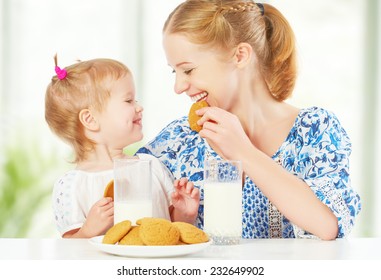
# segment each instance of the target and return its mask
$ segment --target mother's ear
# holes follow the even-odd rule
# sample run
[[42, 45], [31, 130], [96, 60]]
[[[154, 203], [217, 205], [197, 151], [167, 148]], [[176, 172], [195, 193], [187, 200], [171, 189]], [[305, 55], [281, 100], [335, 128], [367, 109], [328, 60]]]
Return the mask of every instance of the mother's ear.
[[95, 131], [99, 129], [99, 124], [95, 117], [89, 109], [82, 109], [79, 113], [79, 119], [83, 126], [88, 129], [92, 131]]
[[255, 56], [251, 45], [247, 43], [240, 43], [236, 48], [234, 56], [237, 67], [242, 68], [246, 66], [250, 63], [253, 56]]

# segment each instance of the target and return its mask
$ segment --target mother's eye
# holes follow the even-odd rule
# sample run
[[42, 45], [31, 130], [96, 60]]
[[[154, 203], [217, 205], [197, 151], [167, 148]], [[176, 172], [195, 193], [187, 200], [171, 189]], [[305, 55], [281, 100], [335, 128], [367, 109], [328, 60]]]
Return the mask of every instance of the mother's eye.
[[191, 73], [194, 69], [193, 67], [192, 69], [186, 70], [183, 72], [187, 75], [191, 74]]

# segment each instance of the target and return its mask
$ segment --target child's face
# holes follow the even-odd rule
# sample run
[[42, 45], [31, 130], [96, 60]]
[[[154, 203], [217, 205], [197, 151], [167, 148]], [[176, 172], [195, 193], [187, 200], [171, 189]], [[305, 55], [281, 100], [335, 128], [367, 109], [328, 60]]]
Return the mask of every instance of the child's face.
[[143, 108], [139, 105], [137, 103], [135, 99], [135, 89], [133, 79], [131, 74], [127, 74], [115, 82], [111, 88], [110, 97], [104, 109], [97, 118], [100, 124], [100, 131], [104, 144], [111, 149], [119, 150], [131, 144], [141, 140], [143, 138], [142, 127], [142, 114]]
[[[229, 110], [232, 105], [237, 95], [238, 89], [238, 78], [239, 72], [233, 61], [232, 57], [229, 53], [223, 54], [219, 51], [215, 49], [209, 49], [204, 46], [191, 43], [185, 36], [178, 34], [169, 34], [165, 33], [163, 39], [163, 44], [168, 63], [174, 70], [176, 77], [174, 89], [177, 94], [186, 93], [194, 102], [204, 98], [211, 106], [217, 106], [224, 109]], [[222, 60], [222, 55], [227, 56]]]

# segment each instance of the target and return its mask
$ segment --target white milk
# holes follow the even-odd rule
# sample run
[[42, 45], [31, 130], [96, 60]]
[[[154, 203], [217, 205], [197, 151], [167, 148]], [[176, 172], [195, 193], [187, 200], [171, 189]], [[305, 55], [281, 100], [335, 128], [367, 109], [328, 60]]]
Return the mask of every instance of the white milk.
[[130, 220], [133, 225], [135, 225], [137, 220], [141, 218], [148, 217], [152, 217], [152, 200], [135, 200], [131, 201], [114, 202], [114, 224], [126, 220]]
[[212, 183], [206, 182], [204, 186], [204, 231], [213, 236], [228, 237], [233, 237], [241, 238], [242, 226], [242, 189], [241, 182], [231, 183]]

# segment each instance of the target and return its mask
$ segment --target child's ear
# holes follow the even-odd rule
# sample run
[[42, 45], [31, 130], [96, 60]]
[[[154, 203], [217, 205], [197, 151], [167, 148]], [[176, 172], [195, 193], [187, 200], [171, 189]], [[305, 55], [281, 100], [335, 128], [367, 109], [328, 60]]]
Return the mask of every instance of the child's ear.
[[249, 64], [254, 54], [253, 50], [250, 44], [246, 43], [240, 43], [236, 48], [235, 54], [234, 55], [237, 66], [241, 68]]
[[79, 119], [83, 126], [88, 129], [93, 131], [99, 129], [99, 124], [96, 119], [93, 115], [89, 109], [82, 109], [79, 113]]

